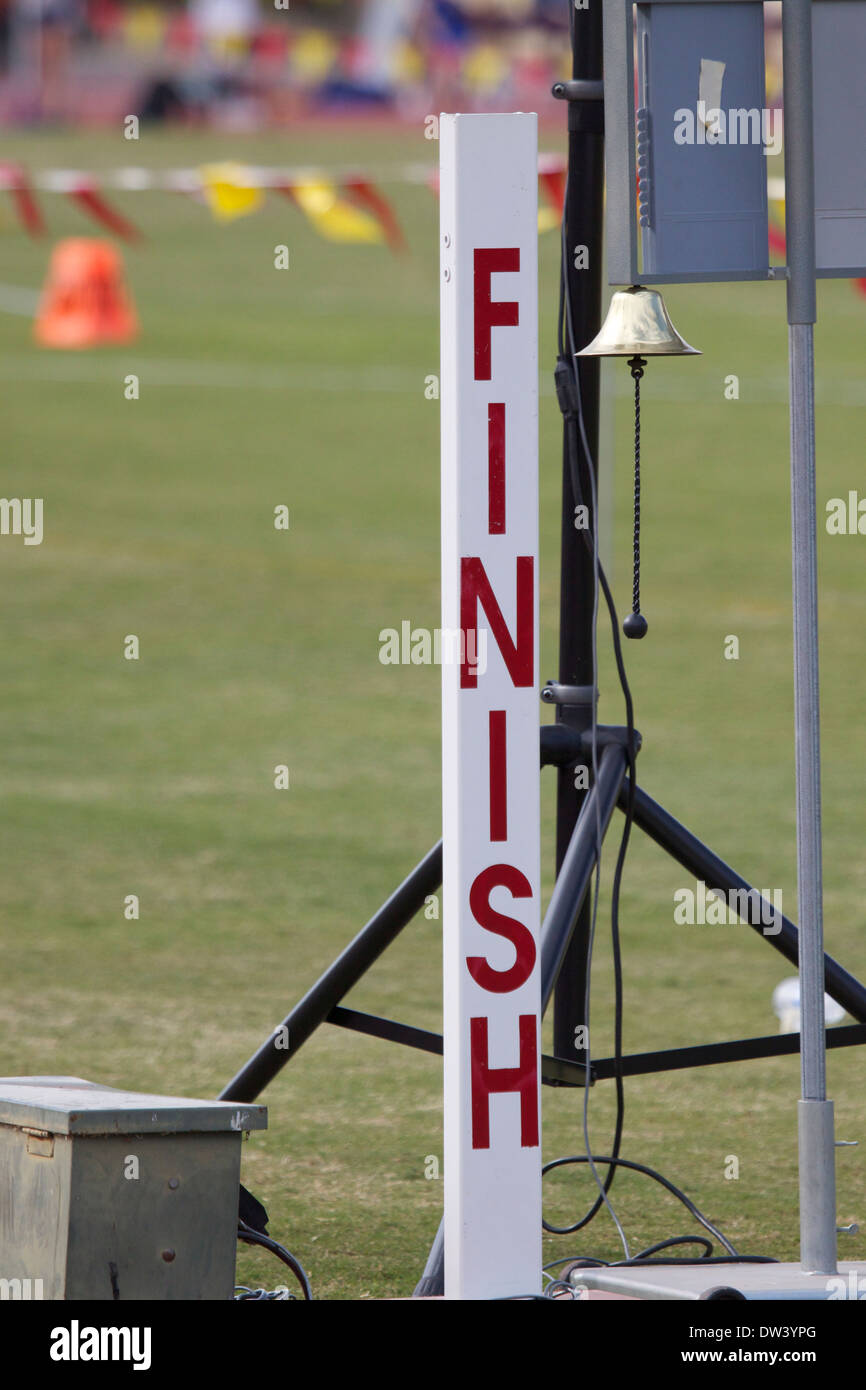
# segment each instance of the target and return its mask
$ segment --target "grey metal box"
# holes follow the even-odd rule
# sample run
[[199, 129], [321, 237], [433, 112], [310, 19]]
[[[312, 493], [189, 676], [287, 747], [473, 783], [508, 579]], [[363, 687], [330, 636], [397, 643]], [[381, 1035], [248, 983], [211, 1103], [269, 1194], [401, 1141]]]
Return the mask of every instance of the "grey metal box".
[[127, 1092], [97, 1085], [76, 1077], [0, 1077], [0, 1298], [25, 1297], [77, 1300], [230, 1300], [234, 1289], [241, 1143], [244, 1131], [267, 1127], [266, 1107]]
[[819, 272], [844, 276], [866, 275], [866, 75], [866, 3], [862, 0], [817, 0], [812, 6], [813, 58], [813, 118], [815, 161], [816, 254]]
[[650, 3], [637, 6], [638, 99], [637, 146], [644, 279], [700, 273], [704, 277], [733, 273], [766, 276], [769, 266], [766, 156], [763, 147], [765, 83], [762, 3], [748, 0], [744, 3]]
[[[611, 283], [767, 279], [769, 269], [766, 159], [763, 146], [765, 89], [762, 0], [661, 0], [638, 4], [634, 25], [631, 0], [604, 0], [605, 127], [608, 211], [608, 274]], [[710, 124], [700, 118], [700, 102], [706, 110], [721, 109], [724, 121]], [[640, 234], [635, 214], [636, 186], [640, 186]], [[634, 36], [637, 40], [637, 111], [635, 107]]]
[[[608, 279], [613, 284], [784, 278], [784, 271], [768, 265], [765, 138], [776, 134], [766, 107], [762, 3], [758, 0], [604, 0], [604, 81]], [[813, 117], [815, 184], [816, 270], [821, 277], [866, 275], [866, 0], [813, 0]], [[726, 116], [725, 142], [676, 143], [676, 111], [696, 110], [703, 62], [706, 77], [722, 72], [718, 104]], [[730, 112], [736, 113], [737, 144], [729, 141]], [[761, 120], [761, 141], [754, 140], [757, 115]], [[640, 171], [640, 212], [635, 211]]]

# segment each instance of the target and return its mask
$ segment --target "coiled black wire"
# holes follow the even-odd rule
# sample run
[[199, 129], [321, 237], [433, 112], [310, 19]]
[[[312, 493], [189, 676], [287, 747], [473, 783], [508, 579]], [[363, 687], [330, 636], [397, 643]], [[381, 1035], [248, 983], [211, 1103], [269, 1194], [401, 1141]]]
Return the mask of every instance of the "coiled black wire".
[[254, 1229], [241, 1219], [239, 1219], [237, 1236], [238, 1240], [248, 1244], [259, 1245], [274, 1254], [290, 1268], [300, 1284], [305, 1300], [312, 1301], [313, 1297], [310, 1284], [307, 1276], [299, 1261], [287, 1250], [277, 1242], [268, 1236]]

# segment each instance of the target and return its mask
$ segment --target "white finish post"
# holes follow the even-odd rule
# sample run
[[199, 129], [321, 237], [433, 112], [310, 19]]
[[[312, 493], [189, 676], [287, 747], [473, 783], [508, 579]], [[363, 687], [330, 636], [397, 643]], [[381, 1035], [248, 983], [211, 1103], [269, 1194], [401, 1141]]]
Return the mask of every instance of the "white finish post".
[[440, 120], [441, 273], [442, 592], [444, 920], [445, 1296], [474, 1299], [541, 1292], [539, 877], [537, 198], [537, 120], [534, 114], [441, 116]]

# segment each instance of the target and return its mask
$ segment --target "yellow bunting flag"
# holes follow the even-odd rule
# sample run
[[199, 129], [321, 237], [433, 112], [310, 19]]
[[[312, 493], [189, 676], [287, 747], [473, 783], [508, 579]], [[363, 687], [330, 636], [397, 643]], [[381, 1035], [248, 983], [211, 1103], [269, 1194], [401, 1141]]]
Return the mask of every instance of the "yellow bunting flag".
[[331, 182], [321, 178], [292, 181], [291, 191], [295, 199], [320, 234], [327, 239], [338, 242], [356, 242], [381, 243], [384, 239], [382, 228], [372, 217], [339, 197], [337, 187]]
[[292, 45], [290, 57], [290, 65], [293, 75], [300, 80], [312, 83], [323, 81], [331, 70], [338, 53], [338, 46], [328, 33], [322, 30], [310, 29], [299, 34]]
[[425, 71], [425, 61], [420, 49], [407, 40], [400, 40], [394, 45], [390, 59], [390, 68], [393, 79], [401, 85], [408, 85], [419, 82], [423, 79]]
[[491, 94], [501, 86], [508, 74], [508, 66], [500, 51], [495, 45], [487, 43], [478, 43], [467, 53], [462, 65], [463, 80], [471, 92]]
[[250, 42], [248, 36], [242, 33], [222, 33], [209, 36], [207, 40], [207, 46], [211, 54], [218, 59], [232, 60], [246, 57], [250, 49]]
[[538, 230], [540, 234], [553, 229], [560, 227], [561, 223], [561, 214], [554, 208], [548, 205], [541, 205], [538, 209]]
[[261, 206], [264, 196], [262, 189], [252, 185], [249, 171], [241, 164], [226, 162], [201, 167], [199, 171], [205, 196], [211, 211], [217, 220], [228, 221], [253, 213]]
[[143, 51], [158, 49], [164, 40], [167, 24], [167, 18], [155, 4], [145, 4], [126, 11], [121, 22], [125, 38], [130, 47]]

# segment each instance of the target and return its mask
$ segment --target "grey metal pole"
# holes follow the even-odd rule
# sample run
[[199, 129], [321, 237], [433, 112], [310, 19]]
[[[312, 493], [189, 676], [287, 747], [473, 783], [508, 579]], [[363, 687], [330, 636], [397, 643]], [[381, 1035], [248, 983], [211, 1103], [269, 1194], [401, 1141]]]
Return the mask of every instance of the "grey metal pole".
[[836, 1273], [835, 1155], [832, 1102], [826, 1096], [824, 997], [817, 569], [817, 516], [815, 486], [814, 357], [813, 335], [816, 309], [811, 0], [783, 0], [784, 141], [786, 192], [787, 296], [789, 347], [796, 788], [802, 1096], [798, 1108], [800, 1198], [800, 1253], [803, 1272]]

